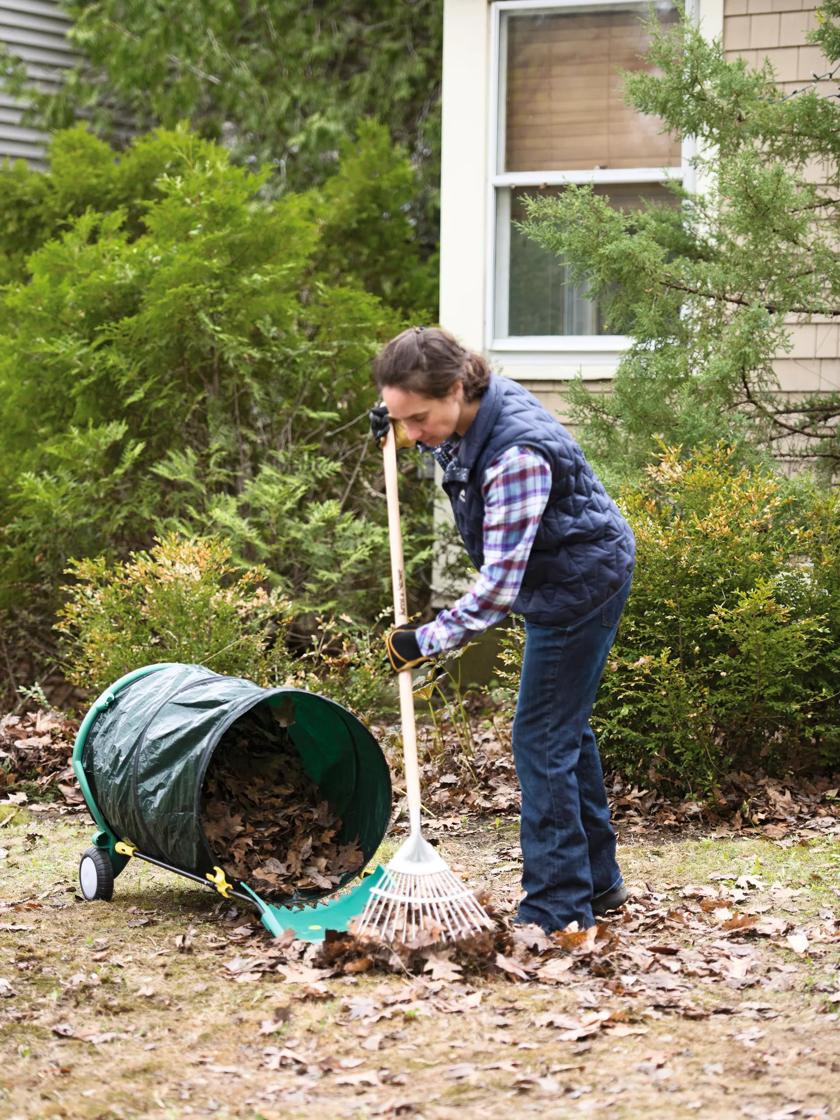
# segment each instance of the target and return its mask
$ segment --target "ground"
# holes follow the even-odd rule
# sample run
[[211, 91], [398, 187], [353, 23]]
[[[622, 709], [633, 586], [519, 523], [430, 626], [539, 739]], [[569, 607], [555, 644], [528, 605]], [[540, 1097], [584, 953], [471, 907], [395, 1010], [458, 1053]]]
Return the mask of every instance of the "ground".
[[[188, 1117], [297, 1120], [410, 1116], [436, 1120], [591, 1116], [757, 1118], [832, 1117], [840, 1096], [840, 988], [836, 966], [840, 846], [835, 835], [806, 827], [782, 838], [656, 833], [637, 827], [622, 837], [621, 858], [634, 902], [592, 935], [547, 945], [513, 941], [492, 969], [465, 964], [449, 951], [429, 952], [422, 975], [377, 971], [363, 955], [325, 963], [317, 946], [277, 946], [245, 912], [169, 873], [134, 860], [118, 878], [113, 902], [85, 903], [77, 894], [76, 865], [93, 832], [87, 816], [65, 807], [0, 803], [0, 1118], [68, 1117], [74, 1120], [177, 1120]], [[519, 867], [515, 817], [462, 818], [440, 831], [440, 851], [471, 886], [487, 886], [504, 925], [516, 904]]]

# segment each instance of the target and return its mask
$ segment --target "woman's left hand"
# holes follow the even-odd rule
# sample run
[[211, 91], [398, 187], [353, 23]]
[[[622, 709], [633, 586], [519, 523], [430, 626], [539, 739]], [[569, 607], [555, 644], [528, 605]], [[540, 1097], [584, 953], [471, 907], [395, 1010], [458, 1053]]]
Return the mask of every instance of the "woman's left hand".
[[413, 669], [432, 660], [421, 653], [416, 634], [418, 627], [411, 624], [402, 624], [389, 631], [385, 636], [385, 640], [387, 656], [392, 669], [396, 672]]

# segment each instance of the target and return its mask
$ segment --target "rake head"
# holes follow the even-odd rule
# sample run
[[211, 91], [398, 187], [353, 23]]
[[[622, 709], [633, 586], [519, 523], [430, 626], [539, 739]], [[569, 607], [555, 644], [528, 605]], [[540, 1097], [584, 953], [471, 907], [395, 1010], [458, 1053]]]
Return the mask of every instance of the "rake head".
[[384, 941], [397, 941], [410, 945], [423, 933], [441, 942], [454, 942], [494, 927], [492, 921], [469, 888], [458, 879], [437, 852], [417, 831], [411, 835], [390, 861], [380, 882], [372, 888], [366, 908], [355, 926], [355, 932], [361, 936], [374, 937]]

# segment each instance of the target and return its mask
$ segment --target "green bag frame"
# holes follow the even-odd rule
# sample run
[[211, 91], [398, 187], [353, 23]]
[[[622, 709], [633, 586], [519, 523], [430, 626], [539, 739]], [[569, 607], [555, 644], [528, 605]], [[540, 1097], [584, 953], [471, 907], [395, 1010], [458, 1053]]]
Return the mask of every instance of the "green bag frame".
[[[257, 908], [263, 927], [276, 938], [291, 930], [297, 938], [312, 941], [322, 941], [328, 931], [346, 931], [351, 921], [363, 912], [371, 890], [383, 876], [385, 870], [379, 865], [371, 872], [363, 872], [362, 882], [352, 888], [346, 889], [336, 898], [296, 907], [279, 906], [266, 901], [244, 881], [230, 883], [219, 866], [203, 876], [168, 862], [140, 849], [126, 837], [119, 836], [106, 819], [95, 797], [83, 760], [91, 729], [98, 718], [114, 704], [119, 694], [135, 682], [161, 671], [184, 669], [177, 663], [161, 662], [139, 668], [123, 676], [102, 693], [87, 712], [76, 737], [72, 755], [72, 765], [85, 801], [98, 830], [92, 838], [93, 846], [107, 856], [115, 878], [133, 857], [175, 873], [208, 888], [217, 890], [224, 898], [236, 898]], [[302, 694], [297, 690], [263, 690], [267, 696], [283, 697], [286, 693], [313, 697], [332, 704], [316, 694]], [[390, 805], [390, 779], [387, 778], [387, 797]], [[388, 822], [382, 822], [382, 836]]]

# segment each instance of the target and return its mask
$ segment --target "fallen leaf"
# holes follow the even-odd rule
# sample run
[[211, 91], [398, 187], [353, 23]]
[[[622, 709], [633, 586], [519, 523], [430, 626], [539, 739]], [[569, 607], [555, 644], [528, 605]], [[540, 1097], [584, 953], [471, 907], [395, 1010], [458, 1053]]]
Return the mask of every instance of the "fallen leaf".
[[773, 937], [783, 933], [788, 929], [790, 923], [784, 919], [773, 917], [766, 917], [757, 922], [755, 927], [755, 932], [763, 936]]
[[497, 953], [495, 957], [495, 965], [504, 972], [521, 980], [530, 980], [530, 975], [518, 963], [501, 953]]
[[810, 943], [807, 936], [802, 933], [793, 933], [788, 935], [785, 941], [788, 947], [798, 954], [803, 954], [808, 951]]
[[426, 957], [424, 969], [434, 980], [455, 981], [462, 978], [462, 967], [451, 960], [449, 954], [441, 953], [430, 953]]
[[377, 1086], [381, 1083], [378, 1074], [372, 1071], [361, 1071], [354, 1074], [348, 1074], [340, 1076], [335, 1079], [335, 1085], [340, 1086], [344, 1085], [349, 1086], [368, 1085], [373, 1086]]
[[569, 956], [560, 958], [553, 958], [548, 961], [538, 969], [535, 975], [536, 979], [542, 982], [557, 983], [568, 980], [568, 974], [575, 964], [574, 958]]
[[324, 980], [333, 976], [335, 972], [331, 969], [312, 968], [301, 964], [280, 962], [276, 967], [276, 971], [282, 974], [285, 983], [310, 985]]
[[723, 929], [729, 931], [737, 931], [754, 928], [758, 920], [755, 915], [743, 914], [737, 914], [725, 921], [722, 926]]
[[455, 1080], [465, 1080], [475, 1075], [477, 1071], [477, 1067], [472, 1063], [462, 1063], [445, 1068], [440, 1072], [448, 1079]]

